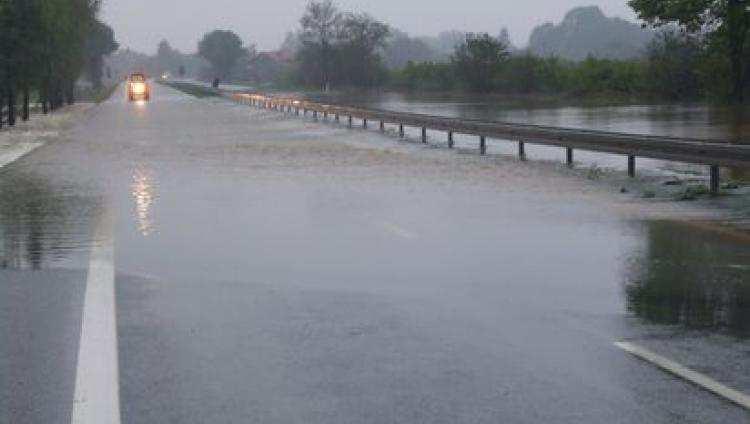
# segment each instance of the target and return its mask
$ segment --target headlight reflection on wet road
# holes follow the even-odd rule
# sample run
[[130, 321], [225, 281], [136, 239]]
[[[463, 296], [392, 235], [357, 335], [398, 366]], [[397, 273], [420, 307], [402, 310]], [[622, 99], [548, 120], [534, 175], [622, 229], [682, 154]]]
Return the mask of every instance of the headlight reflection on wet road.
[[131, 194], [135, 203], [135, 214], [138, 231], [144, 236], [150, 236], [155, 230], [155, 224], [152, 214], [152, 207], [155, 200], [154, 185], [154, 179], [151, 171], [142, 167], [137, 167], [133, 173], [133, 181], [131, 187]]

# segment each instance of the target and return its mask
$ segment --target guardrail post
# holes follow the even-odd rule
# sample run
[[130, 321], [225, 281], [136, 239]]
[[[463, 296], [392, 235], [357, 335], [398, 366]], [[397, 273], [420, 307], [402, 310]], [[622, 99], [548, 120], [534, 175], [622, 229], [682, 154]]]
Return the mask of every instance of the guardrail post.
[[451, 149], [454, 147], [454, 135], [452, 131], [449, 131], [448, 134], [448, 148]]
[[363, 128], [366, 129], [368, 128], [368, 123], [367, 118], [363, 118]]
[[720, 167], [717, 165], [710, 165], [710, 193], [715, 196], [719, 194], [720, 190]]
[[385, 125], [384, 121], [381, 120], [380, 123], [380, 130], [381, 132], [385, 132]]
[[353, 120], [352, 115], [348, 115], [348, 127], [351, 128], [352, 128], [353, 124], [352, 125]]
[[629, 155], [628, 158], [628, 174], [631, 178], [635, 177], [636, 173], [636, 157], [633, 155]]
[[526, 156], [525, 149], [525, 144], [523, 141], [519, 141], [518, 144], [518, 155], [521, 160], [525, 160]]
[[427, 144], [428, 143], [427, 138], [427, 129], [426, 127], [422, 127], [421, 130], [421, 139], [423, 144]]
[[486, 155], [487, 150], [486, 141], [486, 137], [484, 136], [480, 136], [480, 155]]
[[404, 126], [403, 124], [399, 124], [399, 134], [400, 138], [404, 138], [405, 134], [404, 130]]
[[573, 159], [573, 149], [569, 147], [567, 148], [566, 149], [566, 162], [567, 166], [572, 167], [573, 165], [574, 160]]

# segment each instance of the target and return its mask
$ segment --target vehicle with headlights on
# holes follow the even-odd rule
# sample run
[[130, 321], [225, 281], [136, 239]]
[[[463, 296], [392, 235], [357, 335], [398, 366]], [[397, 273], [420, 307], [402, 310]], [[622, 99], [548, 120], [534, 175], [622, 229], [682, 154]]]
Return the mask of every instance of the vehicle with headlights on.
[[145, 75], [141, 73], [134, 73], [129, 76], [127, 84], [128, 100], [131, 101], [142, 100], [146, 101], [150, 100], [150, 87], [148, 83], [147, 79]]

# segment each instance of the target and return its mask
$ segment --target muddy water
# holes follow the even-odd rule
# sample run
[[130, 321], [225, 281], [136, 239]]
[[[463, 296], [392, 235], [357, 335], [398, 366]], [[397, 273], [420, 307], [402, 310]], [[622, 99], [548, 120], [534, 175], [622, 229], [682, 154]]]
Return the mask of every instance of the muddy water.
[[627, 310], [647, 322], [697, 330], [727, 332], [742, 337], [750, 337], [750, 243], [746, 237], [712, 227], [668, 221], [652, 221], [643, 223], [641, 230], [642, 238], [640, 247], [633, 249], [623, 280]]
[[[746, 416], [710, 395], [679, 384], [611, 347], [614, 340], [648, 338], [636, 321], [662, 328], [698, 329], [713, 333], [747, 334], [747, 244], [690, 226], [649, 221], [645, 211], [660, 206], [602, 189], [601, 184], [561, 172], [545, 164], [456, 155], [378, 134], [251, 109], [217, 99], [200, 100], [157, 86], [151, 103], [131, 104], [115, 97], [69, 134], [70, 142], [52, 143], [0, 172], [0, 310], [9, 311], [7, 338], [49, 327], [73, 342], [68, 366], [75, 367], [78, 318], [80, 304], [93, 223], [102, 208], [113, 214], [121, 397], [124, 422], [406, 422], [682, 422], [742, 422]], [[11, 363], [18, 382], [26, 382], [27, 355], [0, 345], [0, 376]], [[29, 398], [66, 364], [54, 368], [28, 387]], [[54, 352], [62, 343], [54, 337], [41, 339], [39, 352]], [[56, 380], [72, 390], [75, 380], [65, 371]], [[52, 419], [14, 417], [7, 422], [56, 422]], [[69, 333], [46, 325], [68, 321]], [[0, 410], [17, 410], [2, 403], [9, 395], [0, 390]], [[713, 367], [715, 355], [706, 354], [697, 359]], [[57, 298], [64, 300], [56, 313], [48, 305]], [[697, 337], [698, 347], [710, 346], [711, 338]], [[683, 209], [666, 203], [664, 216]], [[750, 375], [745, 360], [736, 374]], [[11, 405], [28, 403], [23, 395]], [[71, 416], [50, 410], [49, 416]]]
[[362, 106], [389, 110], [473, 119], [608, 131], [650, 135], [708, 139], [746, 144], [750, 143], [750, 108], [738, 108], [702, 105], [631, 105], [599, 106], [543, 106], [495, 98], [487, 98], [474, 96], [452, 97], [411, 94], [384, 93], [341, 97], [332, 96], [331, 100]]
[[[722, 142], [750, 144], [750, 108], [739, 108], [703, 105], [635, 105], [589, 106], [543, 105], [509, 99], [474, 96], [451, 96], [387, 93], [374, 93], [342, 96], [310, 96], [317, 99], [378, 109], [493, 121], [649, 135], [705, 139]], [[639, 159], [639, 169], [665, 174], [706, 174], [706, 167], [692, 166], [659, 160]], [[620, 170], [626, 169], [624, 161], [615, 155], [581, 151], [576, 154], [576, 160], [586, 166], [599, 166]], [[526, 147], [529, 154], [537, 159], [560, 160], [559, 149], [532, 145]], [[489, 140], [489, 154], [515, 154], [514, 147], [505, 141]], [[734, 169], [725, 170], [727, 177], [736, 180], [750, 180], [750, 169]], [[463, 145], [475, 148], [476, 140], [464, 138]]]

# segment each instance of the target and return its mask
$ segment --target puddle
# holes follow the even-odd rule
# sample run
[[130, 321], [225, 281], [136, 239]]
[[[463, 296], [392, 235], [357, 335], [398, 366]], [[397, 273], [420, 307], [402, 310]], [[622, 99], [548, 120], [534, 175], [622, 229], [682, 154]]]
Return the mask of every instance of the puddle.
[[624, 286], [628, 311], [649, 323], [679, 326], [686, 329], [722, 332], [744, 337], [750, 337], [750, 243], [711, 230], [669, 221], [655, 221], [644, 224], [644, 246], [630, 261]]

